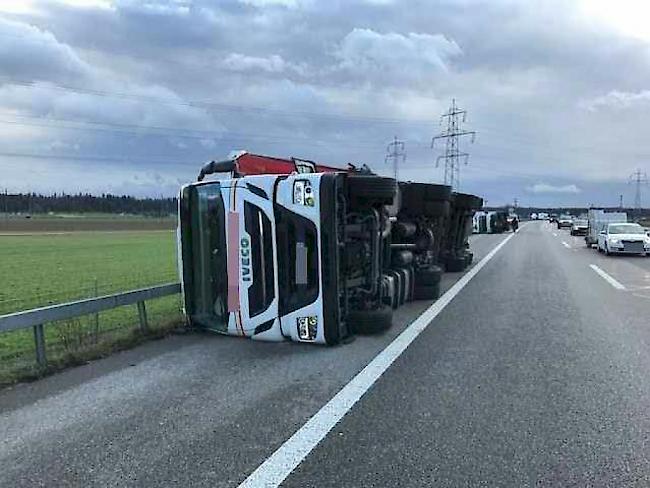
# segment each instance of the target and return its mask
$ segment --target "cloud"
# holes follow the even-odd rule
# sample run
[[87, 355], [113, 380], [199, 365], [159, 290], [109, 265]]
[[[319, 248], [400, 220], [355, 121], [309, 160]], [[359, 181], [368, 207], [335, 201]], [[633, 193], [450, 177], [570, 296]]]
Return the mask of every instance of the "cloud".
[[385, 79], [412, 79], [416, 77], [424, 77], [448, 72], [451, 59], [461, 55], [462, 51], [455, 41], [449, 39], [441, 34], [410, 33], [406, 34], [391, 32], [383, 34], [367, 28], [355, 28], [341, 40], [337, 55], [340, 60], [340, 67], [350, 72], [373, 77], [379, 74]]
[[626, 109], [638, 104], [646, 104], [650, 102], [650, 90], [644, 90], [637, 92], [628, 92], [613, 90], [606, 94], [580, 103], [582, 107], [590, 111], [596, 111], [609, 108], [614, 109]]
[[86, 81], [90, 75], [92, 70], [88, 63], [84, 62], [74, 50], [68, 45], [58, 42], [52, 33], [24, 23], [12, 21], [0, 18], [0, 33], [2, 37], [0, 44], [0, 63], [3, 75], [24, 80], [44, 80], [57, 82]]
[[575, 184], [561, 185], [552, 185], [544, 183], [538, 183], [533, 185], [526, 188], [527, 192], [538, 194], [552, 193], [567, 194], [576, 194], [581, 193], [582, 190]]
[[251, 71], [263, 71], [269, 73], [281, 73], [289, 68], [289, 64], [280, 56], [276, 55], [272, 55], [268, 57], [262, 57], [248, 56], [236, 53], [231, 53], [226, 57], [222, 63], [223, 67], [232, 71], [244, 72]]
[[279, 6], [289, 8], [295, 8], [299, 6], [304, 0], [245, 0], [239, 0], [240, 3], [253, 6], [259, 8], [271, 7], [275, 7]]

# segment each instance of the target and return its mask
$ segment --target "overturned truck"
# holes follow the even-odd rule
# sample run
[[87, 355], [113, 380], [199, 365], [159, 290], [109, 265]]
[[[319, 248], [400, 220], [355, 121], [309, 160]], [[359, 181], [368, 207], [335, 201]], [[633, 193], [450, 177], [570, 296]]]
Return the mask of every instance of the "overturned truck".
[[[185, 311], [189, 321], [195, 326], [222, 333], [269, 341], [289, 340], [334, 345], [352, 334], [378, 332], [391, 327], [393, 310], [409, 300], [435, 300], [440, 295], [440, 281], [443, 270], [460, 271], [472, 261], [466, 238], [471, 232], [472, 211], [482, 206], [481, 198], [452, 192], [449, 186], [419, 183], [400, 182], [373, 174], [366, 167], [341, 169], [316, 164], [307, 160], [273, 158], [244, 153], [231, 160], [209, 163], [203, 167], [197, 182], [182, 187], [179, 202], [179, 255]], [[220, 172], [225, 178], [203, 182], [205, 176]]]

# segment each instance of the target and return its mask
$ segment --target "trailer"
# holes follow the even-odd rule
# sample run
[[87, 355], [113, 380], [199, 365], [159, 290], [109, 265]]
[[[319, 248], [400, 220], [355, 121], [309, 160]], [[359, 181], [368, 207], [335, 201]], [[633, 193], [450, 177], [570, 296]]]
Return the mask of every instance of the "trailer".
[[602, 209], [589, 209], [587, 218], [588, 222], [588, 227], [587, 234], [585, 237], [585, 242], [587, 247], [591, 247], [598, 243], [598, 234], [610, 223], [622, 223], [628, 221], [626, 212], [607, 212]]
[[[440, 295], [440, 281], [444, 266], [463, 267], [468, 264], [467, 236], [471, 231], [471, 213], [483, 203], [478, 197], [453, 193], [449, 186], [400, 181], [374, 174], [366, 167], [335, 168], [300, 159], [284, 159], [243, 153], [230, 160], [208, 163], [202, 168], [197, 182], [186, 185], [181, 189], [179, 201], [179, 258], [185, 315], [194, 326], [225, 334], [267, 341], [287, 340], [320, 344], [335, 344], [352, 334], [381, 332], [391, 326], [393, 310], [409, 300], [434, 300]], [[220, 174], [221, 179], [203, 180], [210, 174]]]

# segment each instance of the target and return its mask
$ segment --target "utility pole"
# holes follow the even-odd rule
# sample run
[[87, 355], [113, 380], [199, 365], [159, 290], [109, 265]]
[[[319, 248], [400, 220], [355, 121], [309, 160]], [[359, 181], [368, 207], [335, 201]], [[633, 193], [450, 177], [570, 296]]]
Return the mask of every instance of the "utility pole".
[[635, 196], [635, 209], [641, 209], [641, 187], [643, 184], [648, 185], [648, 178], [647, 174], [638, 169], [630, 176], [630, 183], [635, 183], [636, 187]]
[[461, 124], [465, 122], [467, 111], [458, 109], [455, 99], [452, 99], [452, 104], [448, 111], [441, 116], [441, 124], [444, 119], [447, 119], [447, 129], [432, 138], [431, 147], [433, 148], [436, 140], [441, 139], [446, 139], [445, 155], [438, 156], [436, 160], [436, 168], [442, 158], [445, 162], [444, 183], [457, 190], [460, 184], [460, 159], [463, 158], [466, 166], [468, 162], [469, 154], [465, 152], [461, 152], [459, 146], [459, 139], [463, 136], [471, 135], [471, 141], [474, 142], [476, 132], [463, 130]]
[[514, 198], [514, 208], [517, 209], [518, 205], [518, 199], [516, 198]]
[[620, 194], [619, 197], [619, 209], [623, 210], [623, 194]]
[[398, 178], [398, 170], [399, 162], [405, 163], [406, 157], [405, 143], [397, 138], [397, 136], [395, 136], [393, 141], [387, 146], [387, 154], [385, 158], [385, 162], [387, 163], [392, 161], [393, 169], [393, 175], [395, 180], [399, 179]]
[[5, 188], [4, 197], [4, 206], [5, 222], [5, 226], [8, 231], [9, 228], [9, 219], [8, 200], [9, 200], [8, 195], [8, 190], [9, 189]]

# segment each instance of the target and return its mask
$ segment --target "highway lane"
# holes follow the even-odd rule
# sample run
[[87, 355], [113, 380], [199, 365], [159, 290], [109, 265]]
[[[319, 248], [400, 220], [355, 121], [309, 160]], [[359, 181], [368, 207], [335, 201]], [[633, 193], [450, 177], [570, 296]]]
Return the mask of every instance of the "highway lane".
[[[566, 235], [534, 222], [520, 231], [447, 307], [321, 443], [286, 480], [283, 486], [648, 486], [650, 482], [650, 376], [650, 329], [647, 300], [629, 291], [618, 291], [589, 268], [592, 261], [602, 262], [596, 251], [563, 246]], [[646, 261], [620, 257], [619, 266], [631, 259], [634, 266], [645, 267]]]
[[[650, 259], [607, 258], [543, 223], [531, 223], [520, 230], [441, 312], [286, 480], [284, 486], [594, 486], [647, 486], [650, 482], [650, 404], [648, 300], [635, 288]], [[0, 486], [236, 486], [271, 455], [430, 304], [413, 303], [399, 311], [394, 329], [380, 337], [363, 337], [337, 348], [300, 347], [294, 344], [263, 344], [209, 335], [180, 336], [150, 344], [40, 381], [0, 393]], [[478, 260], [507, 236], [476, 236], [472, 243]], [[626, 290], [617, 290], [592, 270], [591, 263], [610, 273], [630, 267], [627, 273], [617, 274]], [[443, 281], [447, 290], [461, 275], [449, 273]]]
[[[0, 392], [0, 486], [164, 486], [174, 484], [181, 486], [236, 486], [344, 386], [430, 304], [416, 301], [396, 312], [394, 328], [382, 336], [361, 337], [351, 343], [332, 348], [317, 348], [292, 344], [268, 344], [204, 334], [171, 337], [35, 382]], [[472, 247], [477, 262], [506, 236], [473, 236]], [[451, 273], [444, 276], [442, 289], [448, 289], [462, 274]]]

